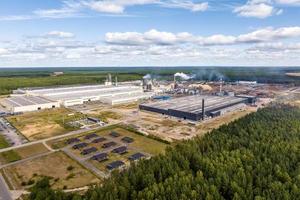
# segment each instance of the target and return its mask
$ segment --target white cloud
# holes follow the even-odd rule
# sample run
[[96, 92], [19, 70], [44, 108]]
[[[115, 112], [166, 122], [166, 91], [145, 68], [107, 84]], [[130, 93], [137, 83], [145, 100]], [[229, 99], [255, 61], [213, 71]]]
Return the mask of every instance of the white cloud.
[[260, 29], [253, 32], [247, 34], [243, 34], [239, 36], [238, 36], [237, 40], [240, 42], [243, 42], [248, 43], [270, 41], [280, 39], [291, 38], [300, 37], [300, 27], [284, 27], [276, 29], [275, 29], [271, 27], [268, 28]]
[[[299, 54], [300, 52], [300, 43], [295, 41], [300, 38], [300, 27], [292, 27], [272, 28], [270, 27], [257, 30], [249, 33], [237, 35], [227, 35], [219, 34], [204, 36], [194, 35], [187, 32], [176, 33], [160, 31], [153, 29], [143, 33], [135, 32], [125, 32], [107, 33], [104, 43], [94, 42], [88, 43], [83, 41], [79, 41], [74, 37], [64, 37], [67, 32], [59, 31], [53, 31], [55, 36], [36, 36], [26, 37], [21, 40], [8, 43], [4, 43], [0, 49], [0, 65], [5, 65], [10, 66], [14, 63], [18, 63], [24, 65], [33, 65], [39, 63], [44, 66], [55, 65], [97, 66], [122, 65], [135, 65], [133, 63], [155, 65], [177, 65], [200, 64], [204, 62], [207, 64], [221, 64], [225, 65], [231, 63], [243, 65], [246, 60], [255, 65], [259, 63], [270, 62], [277, 64], [283, 62], [300, 64]], [[286, 38], [289, 43], [284, 43]], [[291, 43], [292, 37], [295, 42]]]
[[74, 36], [74, 34], [69, 32], [56, 31], [52, 31], [48, 33], [45, 35], [52, 37], [69, 38], [75, 37]]
[[64, 18], [85, 17], [90, 15], [89, 11], [91, 10], [96, 12], [109, 14], [118, 15], [124, 14], [127, 8], [132, 6], [153, 5], [169, 8], [177, 8], [182, 9], [189, 10], [193, 12], [197, 12], [204, 11], [208, 9], [208, 2], [194, 3], [193, 0], [131, 0], [64, 0], [60, 8], [42, 9], [35, 10], [29, 15], [18, 15], [4, 16], [0, 16], [0, 21], [10, 21], [25, 20], [45, 18], [54, 19]]
[[153, 4], [159, 2], [156, 0], [106, 0], [100, 1], [90, 0], [86, 0], [81, 2], [82, 4], [83, 5], [89, 8], [98, 12], [104, 13], [119, 14], [123, 13], [126, 8], [127, 7], [131, 6], [140, 5]]
[[235, 8], [233, 12], [238, 14], [238, 15], [243, 17], [247, 17], [264, 18], [269, 17], [273, 15], [280, 15], [283, 11], [280, 9], [274, 8], [270, 0], [249, 0], [246, 4]]
[[204, 38], [200, 39], [200, 43], [202, 43], [204, 45], [228, 45], [236, 43], [236, 37], [232, 36], [228, 36], [219, 34], [218, 35], [214, 35]]
[[32, 16], [20, 15], [13, 15], [9, 16], [0, 16], [0, 21], [18, 21], [29, 20], [33, 18]]
[[151, 44], [166, 45], [177, 44], [175, 43], [185, 42], [188, 40], [190, 40], [193, 36], [188, 33], [181, 33], [175, 34], [168, 32], [161, 32], [154, 29], [151, 30], [144, 33], [132, 32], [123, 32], [125, 33], [118, 32], [112, 33], [107, 33], [105, 36], [105, 41], [108, 43], [114, 44], [129, 45], [144, 45]]
[[10, 52], [8, 50], [4, 48], [0, 48], [0, 55], [8, 54]]
[[172, 0], [170, 1], [160, 1], [159, 4], [160, 4], [164, 7], [171, 8], [179, 8], [189, 10], [193, 12], [202, 12], [207, 10], [209, 6], [208, 3], [209, 2], [195, 3], [193, 1], [181, 0]]
[[269, 43], [262, 43], [258, 44], [253, 47], [252, 47], [247, 50], [254, 50], [268, 52], [273, 52], [277, 51], [282, 52], [300, 52], [300, 43], [288, 43], [288, 44], [281, 42], [273, 42]]
[[186, 32], [180, 33], [163, 32], [153, 29], [144, 33], [132, 32], [113, 32], [105, 34], [105, 41], [110, 44], [123, 45], [166, 45], [189, 44], [196, 44], [204, 46], [209, 45], [230, 45], [244, 43], [255, 43], [290, 38], [300, 37], [300, 27], [284, 27], [276, 29], [270, 27], [261, 29], [248, 33], [235, 36], [226, 35], [218, 34], [210, 36], [205, 37], [201, 36], [196, 36]]
[[299, 6], [300, 4], [300, 0], [275, 0], [276, 3], [281, 4], [295, 6]]

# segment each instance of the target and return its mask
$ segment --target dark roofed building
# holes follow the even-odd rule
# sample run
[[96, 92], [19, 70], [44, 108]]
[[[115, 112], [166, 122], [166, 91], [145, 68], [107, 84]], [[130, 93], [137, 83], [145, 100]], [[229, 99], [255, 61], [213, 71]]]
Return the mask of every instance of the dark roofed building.
[[116, 145], [118, 143], [114, 142], [107, 142], [109, 143], [105, 143], [101, 146], [104, 148], [108, 148]]
[[99, 161], [97, 162], [101, 162], [107, 160], [108, 160], [108, 154], [106, 153], [101, 153], [96, 155], [95, 155], [90, 159], [95, 160]]
[[71, 138], [67, 140], [66, 143], [67, 144], [73, 144], [81, 141], [79, 140], [81, 139], [75, 138]]
[[111, 132], [109, 135], [116, 138], [117, 137], [121, 136], [120, 135], [118, 132], [112, 131]]
[[123, 154], [127, 152], [127, 147], [126, 146], [123, 146], [116, 148], [111, 151], [114, 153]]
[[95, 133], [92, 133], [87, 135], [86, 134], [85, 139], [89, 139], [94, 138], [99, 136]]
[[87, 146], [87, 143], [83, 142], [84, 143], [80, 143], [75, 145], [74, 144], [72, 148], [75, 149], [79, 149], [83, 148]]
[[86, 155], [92, 153], [92, 152], [96, 152], [97, 150], [97, 148], [96, 147], [92, 147], [90, 148], [84, 149], [81, 153], [82, 155]]
[[101, 122], [100, 119], [93, 117], [87, 117], [88, 120], [94, 122], [94, 123], [98, 123]]
[[127, 143], [131, 143], [135, 140], [133, 138], [129, 137], [124, 137], [123, 136], [122, 141]]
[[100, 137], [95, 139], [91, 142], [95, 143], [98, 143], [106, 141], [107, 139], [103, 137]]
[[131, 161], [135, 161], [140, 159], [144, 157], [145, 157], [145, 155], [139, 152], [140, 153], [136, 153], [128, 157], [129, 160]]
[[117, 160], [119, 161], [115, 161], [111, 163], [110, 162], [107, 166], [106, 164], [106, 167], [108, 170], [113, 170], [121, 167], [125, 165], [126, 164], [122, 161], [121, 161]]

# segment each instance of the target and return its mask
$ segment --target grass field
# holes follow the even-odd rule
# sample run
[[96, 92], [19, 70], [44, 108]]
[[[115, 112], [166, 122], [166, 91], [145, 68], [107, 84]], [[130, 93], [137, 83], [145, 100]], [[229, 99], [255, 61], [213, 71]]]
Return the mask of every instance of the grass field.
[[81, 118], [83, 115], [79, 113], [74, 113], [73, 117], [67, 115], [73, 113], [73, 112], [65, 108], [59, 108], [57, 109], [45, 110], [37, 112], [33, 112], [25, 113], [21, 115], [8, 117], [8, 121], [20, 131], [25, 137], [31, 141], [42, 139], [66, 133], [75, 129], [64, 124], [69, 121]]
[[98, 117], [103, 121], [105, 122], [109, 122], [109, 119], [118, 120], [116, 119], [121, 119], [122, 117], [121, 115], [115, 112], [111, 111], [102, 111], [98, 113], [97, 112]]
[[11, 151], [7, 151], [0, 153], [0, 163], [3, 164], [4, 164], [17, 161], [21, 159], [22, 159], [20, 155], [15, 151], [13, 150], [9, 150]]
[[[81, 139], [83, 142], [83, 136], [87, 134], [93, 132], [97, 133], [100, 136], [104, 136], [109, 139], [110, 138], [109, 133], [112, 131], [116, 131], [122, 135], [116, 140], [121, 140], [121, 138], [125, 136], [126, 136], [130, 137], [134, 139], [134, 142], [129, 145], [133, 147], [134, 148], [139, 149], [139, 150], [153, 155], [157, 155], [161, 153], [164, 153], [165, 149], [168, 145], [155, 139], [150, 138], [146, 136], [138, 134], [121, 127], [119, 127], [117, 125], [113, 126], [107, 127], [106, 128], [98, 130], [99, 131], [90, 131], [86, 133], [78, 135], [77, 137]], [[67, 145], [65, 143], [68, 138], [64, 138], [63, 140], [57, 140], [48, 142], [48, 144], [53, 147], [51, 148], [57, 149], [62, 148]], [[119, 142], [122, 143], [121, 141]]]
[[[165, 149], [167, 146], [167, 144], [161, 142], [147, 137], [145, 136], [139, 135], [135, 133], [122, 128], [116, 128], [113, 130], [121, 134], [120, 139], [125, 136], [126, 136], [130, 137], [134, 139], [134, 142], [131, 144], [129, 145], [144, 152], [149, 153], [153, 155], [157, 155], [161, 153], [164, 153]], [[109, 137], [108, 135], [112, 131], [106, 130], [102, 132], [98, 132], [102, 135]]]
[[6, 173], [11, 177], [12, 183], [17, 189], [21, 189], [33, 182], [44, 176], [47, 176], [51, 178], [51, 183], [53, 188], [57, 188], [61, 189], [65, 188], [75, 188], [97, 183], [101, 181], [91, 173], [76, 162], [67, 156], [62, 152], [57, 152], [52, 154], [20, 164], [17, 164], [6, 168]]
[[1, 134], [0, 136], [0, 149], [9, 147], [10, 145], [9, 144]]
[[5, 164], [24, 159], [37, 155], [48, 152], [49, 150], [42, 144], [35, 144], [33, 145], [32, 145], [20, 148], [13, 150], [8, 151], [1, 153], [0, 154], [0, 162], [1, 164]]
[[40, 143], [41, 144], [36, 144], [20, 148], [16, 149], [15, 152], [19, 154], [19, 156], [23, 159], [27, 158], [40, 154], [45, 153], [49, 151], [44, 145]]

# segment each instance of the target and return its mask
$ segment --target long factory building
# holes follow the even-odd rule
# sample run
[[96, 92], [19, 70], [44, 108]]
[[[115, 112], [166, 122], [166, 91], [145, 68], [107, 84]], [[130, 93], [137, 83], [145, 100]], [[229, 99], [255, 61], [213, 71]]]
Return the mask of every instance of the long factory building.
[[196, 121], [203, 120], [208, 117], [215, 117], [231, 111], [236, 110], [242, 107], [251, 101], [247, 98], [230, 96], [219, 96], [197, 95], [194, 96], [189, 96], [176, 98], [168, 100], [149, 103], [139, 105], [140, 110], [142, 110], [159, 113], [165, 115], [167, 115], [187, 120]]
[[68, 86], [52, 88], [24, 88], [15, 90], [13, 95], [10, 97], [5, 99], [0, 103], [3, 105], [11, 112], [21, 112], [32, 111], [49, 108], [53, 108], [63, 106], [67, 107], [82, 104], [86, 102], [98, 101], [112, 105], [127, 103], [133, 102], [142, 99], [146, 99], [151, 97], [153, 93], [145, 93], [141, 86], [129, 85], [122, 85], [118, 86], [110, 85], [86, 85], [84, 86]]

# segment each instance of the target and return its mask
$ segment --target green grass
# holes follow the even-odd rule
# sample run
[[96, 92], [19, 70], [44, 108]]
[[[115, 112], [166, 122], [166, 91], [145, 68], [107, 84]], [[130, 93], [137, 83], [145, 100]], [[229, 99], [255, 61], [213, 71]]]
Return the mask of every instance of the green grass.
[[97, 115], [97, 117], [101, 119], [103, 121], [107, 123], [108, 121], [108, 119], [116, 119], [114, 120], [119, 119], [123, 118], [122, 117], [121, 115], [115, 112], [109, 111], [101, 111], [103, 112], [99, 112]]
[[21, 156], [15, 151], [11, 150], [9, 151], [7, 151], [0, 154], [0, 160], [2, 157], [2, 161], [3, 159], [5, 163], [15, 162], [16, 161], [21, 160]]
[[10, 145], [9, 144], [1, 134], [0, 136], [0, 149], [9, 147]]
[[[165, 152], [166, 147], [170, 145], [170, 143], [160, 139], [154, 136], [146, 136], [130, 128], [127, 129], [125, 125], [113, 125], [94, 131], [89, 131], [72, 137], [75, 137], [82, 138], [89, 133], [94, 132], [101, 136], [106, 136], [104, 137], [110, 138], [109, 133], [113, 130], [121, 134], [122, 135], [118, 138], [120, 141], [125, 135], [134, 139], [134, 142], [129, 145], [141, 151], [154, 155], [157, 155]], [[59, 149], [65, 147], [66, 145], [66, 140], [71, 137], [66, 137], [66, 138], [58, 140], [48, 142], [48, 143], [51, 147], [55, 149]], [[119, 142], [122, 143], [121, 141]]]
[[[165, 150], [168, 145], [162, 142], [155, 139], [150, 138], [146, 136], [137, 134], [137, 133], [127, 130], [123, 128], [117, 128], [113, 130], [121, 134], [120, 139], [125, 136], [126, 136], [130, 137], [134, 139], [134, 142], [129, 145], [144, 152], [149, 153], [153, 155], [157, 155], [165, 152]], [[107, 132], [103, 135], [107, 135], [110, 133], [108, 132]]]

